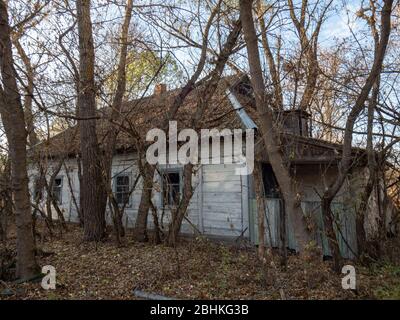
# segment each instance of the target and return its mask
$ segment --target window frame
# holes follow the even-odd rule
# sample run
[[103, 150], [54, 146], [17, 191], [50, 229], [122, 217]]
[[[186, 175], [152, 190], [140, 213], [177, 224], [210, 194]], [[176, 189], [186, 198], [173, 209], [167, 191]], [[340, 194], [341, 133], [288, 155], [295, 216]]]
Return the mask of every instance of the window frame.
[[[52, 198], [56, 201], [58, 205], [62, 205], [63, 203], [63, 191], [64, 181], [64, 177], [60, 175], [61, 176], [56, 176], [56, 177], [53, 182], [51, 193]], [[55, 194], [54, 189], [56, 186], [58, 189], [59, 195], [58, 199], [53, 195]], [[60, 186], [57, 186], [56, 184], [56, 180], [61, 180], [61, 182]]]
[[179, 176], [179, 200], [183, 199], [182, 198], [183, 184], [183, 169], [181, 168], [164, 168], [159, 170], [161, 183], [160, 182], [161, 188], [160, 196], [161, 198], [161, 207], [164, 208], [170, 208], [175, 206], [178, 204], [172, 204], [168, 203], [168, 204], [165, 203], [164, 194], [165, 183], [164, 182], [164, 175], [167, 174], [177, 173]]
[[117, 201], [118, 206], [123, 207], [125, 203], [119, 203], [118, 200], [117, 193], [123, 193], [121, 192], [117, 192], [118, 185], [117, 183], [118, 177], [128, 177], [128, 191], [126, 192], [128, 196], [128, 201], [125, 207], [127, 208], [131, 208], [132, 206], [131, 192], [132, 184], [132, 174], [130, 173], [120, 172], [122, 173], [115, 174], [113, 178], [113, 193], [116, 203]]

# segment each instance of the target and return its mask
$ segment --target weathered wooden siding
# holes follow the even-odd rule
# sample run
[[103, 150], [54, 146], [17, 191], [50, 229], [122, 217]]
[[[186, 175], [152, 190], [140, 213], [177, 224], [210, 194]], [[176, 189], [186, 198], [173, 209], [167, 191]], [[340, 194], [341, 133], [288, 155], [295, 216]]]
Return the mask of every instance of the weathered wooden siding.
[[[342, 256], [346, 258], [353, 259], [357, 251], [356, 239], [355, 220], [354, 212], [351, 208], [347, 208], [341, 203], [332, 203], [332, 211], [335, 216], [335, 230]], [[276, 247], [280, 247], [281, 242], [279, 229], [280, 221], [280, 199], [265, 199], [266, 204], [265, 223], [265, 241], [268, 246]], [[315, 228], [313, 237], [318, 246], [322, 248], [324, 255], [330, 255], [330, 251], [327, 238], [325, 233], [320, 202], [316, 201], [305, 201], [301, 203], [304, 214], [312, 218]], [[251, 213], [253, 225], [251, 229], [251, 239], [253, 243], [258, 244], [257, 209], [256, 200], [251, 198]], [[286, 246], [291, 249], [298, 250], [294, 236], [293, 227], [289, 219], [287, 219], [286, 230]]]
[[248, 217], [244, 214], [243, 201], [243, 189], [247, 188], [246, 176], [235, 175], [235, 169], [238, 166], [234, 164], [224, 164], [212, 165], [203, 165], [202, 188], [203, 199], [202, 210], [202, 214], [204, 233], [208, 234], [226, 236], [239, 236], [243, 233], [246, 234], [245, 228], [248, 228]]
[[[193, 184], [195, 191], [188, 208], [187, 217], [183, 222], [181, 232], [192, 234], [198, 232], [208, 235], [237, 237], [241, 235], [248, 236], [248, 219], [247, 176], [235, 175], [235, 169], [239, 166], [236, 164], [210, 164], [201, 166], [193, 178]], [[113, 160], [112, 175], [115, 176], [121, 173], [129, 174], [132, 185], [138, 174], [138, 169], [136, 165], [136, 158], [134, 154], [116, 155]], [[63, 178], [63, 201], [60, 207], [67, 221], [78, 222], [78, 214], [72, 199], [71, 191], [68, 184], [67, 173], [63, 165], [58, 175]], [[123, 222], [126, 227], [134, 227], [139, 205], [142, 189], [142, 179], [140, 178], [135, 190], [131, 196], [130, 204], [124, 211]], [[157, 172], [154, 178], [153, 202], [157, 209], [160, 221], [166, 228], [170, 220], [170, 210], [162, 208], [161, 178]], [[75, 159], [68, 159], [66, 164], [72, 185], [72, 190], [79, 205], [79, 190], [78, 167]], [[30, 190], [33, 191], [33, 182], [38, 171], [33, 167], [29, 169], [30, 181]], [[56, 167], [57, 162], [50, 162], [48, 176], [52, 173], [52, 167]], [[150, 213], [148, 220], [149, 229], [153, 227], [153, 219]], [[108, 223], [112, 221], [107, 208], [106, 218]], [[182, 168], [181, 164], [167, 167], [170, 168]], [[45, 206], [44, 200], [40, 205], [44, 210]], [[55, 209], [53, 215], [56, 220]]]

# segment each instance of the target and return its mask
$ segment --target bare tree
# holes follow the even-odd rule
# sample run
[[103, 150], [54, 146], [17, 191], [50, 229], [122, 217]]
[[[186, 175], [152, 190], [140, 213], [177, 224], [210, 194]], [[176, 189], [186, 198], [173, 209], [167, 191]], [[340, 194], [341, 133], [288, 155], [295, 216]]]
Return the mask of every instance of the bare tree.
[[[113, 194], [111, 187], [111, 176], [112, 160], [114, 155], [117, 136], [119, 130], [116, 124], [120, 119], [120, 115], [123, 99], [126, 89], [126, 67], [127, 61], [128, 39], [129, 26], [131, 20], [133, 4], [133, 0], [127, 0], [125, 11], [125, 18], [121, 29], [120, 44], [120, 56], [117, 70], [116, 91], [111, 106], [110, 125], [110, 129], [104, 143], [103, 167], [104, 177], [104, 187], [107, 191], [108, 197], [112, 202]], [[125, 234], [122, 223], [122, 214], [117, 205], [115, 208], [114, 213], [115, 229], [117, 233], [117, 239]]]
[[0, 242], [4, 242], [7, 240], [8, 230], [9, 221], [11, 220], [13, 216], [12, 193], [10, 179], [11, 172], [10, 171], [10, 164], [8, 158], [1, 158], [0, 177]]
[[26, 149], [27, 141], [27, 136], [24, 112], [19, 91], [17, 84], [17, 74], [14, 66], [14, 62], [12, 53], [11, 30], [8, 20], [7, 6], [6, 2], [2, 0], [0, 3], [0, 58], [2, 85], [0, 88], [0, 112], [6, 133], [9, 146], [11, 169], [11, 177], [15, 208], [15, 215], [17, 230], [17, 262], [16, 277], [23, 279], [28, 279], [34, 276], [38, 273], [38, 267], [35, 257], [35, 251], [32, 227], [32, 215], [28, 185], [27, 164], [27, 153]]
[[[197, 65], [193, 74], [182, 88], [168, 109], [168, 113], [161, 126], [163, 129], [167, 130], [169, 126], [169, 121], [174, 120], [177, 113], [188, 95], [195, 89], [196, 83], [200, 77], [203, 71], [207, 61], [207, 55], [209, 43], [209, 35], [212, 24], [219, 11], [221, 3], [221, 0], [219, 0], [216, 6], [213, 8], [205, 26], [202, 37], [202, 42], [200, 48], [201, 50]], [[149, 210], [151, 207], [151, 198], [154, 174], [156, 167], [147, 163], [139, 165], [144, 169], [141, 172], [143, 179], [143, 189], [137, 217], [135, 224], [135, 239], [138, 241], [147, 241], [147, 219]]]
[[291, 219], [294, 230], [295, 237], [300, 251], [303, 251], [308, 242], [311, 240], [310, 234], [300, 205], [300, 199], [296, 184], [290, 173], [285, 157], [280, 147], [279, 133], [276, 126], [274, 125], [272, 109], [273, 104], [270, 97], [266, 95], [264, 82], [260, 59], [257, 34], [255, 29], [252, 11], [253, 0], [240, 0], [240, 12], [250, 69], [251, 81], [255, 96], [257, 110], [260, 120], [260, 132], [273, 170], [277, 179], [285, 205], [285, 210]]
[[322, 199], [322, 207], [325, 226], [334, 259], [334, 267], [339, 272], [341, 260], [339, 249], [334, 230], [334, 218], [331, 209], [331, 204], [334, 198], [342, 186], [351, 167], [352, 163], [352, 146], [354, 125], [359, 115], [365, 108], [365, 103], [369, 96], [370, 92], [381, 72], [391, 30], [391, 17], [393, 0], [384, 0], [384, 4], [381, 13], [381, 26], [379, 39], [379, 43], [376, 48], [374, 56], [374, 61], [366, 79], [347, 118], [344, 135], [343, 148], [341, 160], [339, 166], [339, 173], [337, 178], [324, 193]]
[[[192, 117], [190, 125], [192, 128], [199, 129], [198, 127], [199, 123], [215, 92], [222, 73], [238, 39], [242, 28], [241, 21], [237, 20], [234, 24], [232, 29], [220, 54], [219, 55], [214, 68], [211, 73], [209, 79], [201, 90], [201, 98]], [[172, 246], [175, 246], [182, 223], [194, 191], [192, 180], [194, 165], [190, 163], [184, 166], [183, 179], [183, 192], [182, 199], [179, 203], [176, 210], [172, 210], [172, 218], [168, 228], [168, 234], [167, 243]]]
[[104, 189], [102, 178], [100, 153], [96, 129], [96, 88], [94, 76], [95, 57], [90, 10], [90, 0], [79, 0], [76, 2], [77, 12], [77, 19], [79, 39], [79, 82], [78, 103], [79, 117], [84, 120], [79, 120], [80, 140], [80, 147], [82, 166], [82, 183], [80, 189], [82, 200], [82, 209], [84, 220], [84, 239], [87, 241], [99, 241], [104, 237], [105, 229], [105, 214], [107, 194]]

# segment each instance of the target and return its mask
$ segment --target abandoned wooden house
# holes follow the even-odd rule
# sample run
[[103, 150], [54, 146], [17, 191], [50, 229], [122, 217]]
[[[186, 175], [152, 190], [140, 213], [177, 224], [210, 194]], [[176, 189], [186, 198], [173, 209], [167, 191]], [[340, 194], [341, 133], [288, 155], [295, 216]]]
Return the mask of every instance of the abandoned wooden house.
[[[252, 243], [257, 243], [257, 214], [252, 175], [235, 175], [235, 169], [243, 164], [234, 163], [200, 164], [193, 176], [195, 191], [181, 229], [181, 233], [192, 234], [198, 232], [211, 237], [248, 238]], [[290, 156], [292, 173], [300, 187], [303, 212], [315, 218], [315, 241], [323, 247], [324, 253], [329, 255], [327, 240], [324, 235], [319, 196], [337, 174], [342, 145], [312, 138], [311, 115], [295, 110], [276, 112], [276, 121], [283, 124], [282, 140], [285, 152]], [[55, 175], [52, 192], [67, 221], [78, 222], [77, 204], [79, 206], [79, 174], [78, 157], [79, 143], [77, 127], [72, 127], [33, 147], [30, 156], [39, 156], [46, 169], [47, 176]], [[221, 79], [216, 92], [198, 127], [202, 128], [257, 129], [258, 121], [250, 86], [247, 77], [230, 77]], [[139, 174], [135, 144], [127, 131], [121, 130], [118, 136], [112, 171], [112, 185], [117, 201], [121, 204], [127, 201], [123, 221], [126, 227], [133, 227], [141, 196], [141, 177], [134, 191], [130, 195], [130, 190]], [[332, 208], [337, 217], [337, 229], [341, 252], [344, 257], [352, 258], [357, 250], [355, 230], [355, 210], [365, 175], [365, 163], [362, 156], [363, 150], [354, 148], [354, 157], [361, 159], [353, 169], [335, 200]], [[124, 121], [130, 121], [136, 131], [144, 136], [149, 129], [160, 127], [171, 102], [179, 90], [167, 91], [165, 86], [158, 85], [153, 95], [125, 103], [123, 113]], [[182, 165], [178, 164], [160, 165], [155, 175], [152, 199], [162, 225], [167, 225], [168, 213], [182, 189]], [[280, 202], [276, 180], [264, 148], [256, 143], [257, 160], [262, 162], [262, 168], [266, 206], [266, 242], [274, 247], [280, 247]], [[374, 237], [381, 219], [377, 206], [378, 201], [390, 202], [383, 189], [374, 192], [370, 199], [365, 224], [367, 237]], [[188, 124], [201, 92], [196, 89], [189, 95], [180, 109], [176, 118], [179, 128], [185, 128]], [[292, 230], [296, 227], [287, 222], [287, 248], [297, 249]], [[38, 167], [32, 164], [29, 170], [31, 191], [34, 196], [35, 180], [38, 176]], [[106, 120], [99, 120], [97, 127], [100, 144], [109, 124]], [[392, 205], [386, 205], [385, 224], [390, 228]], [[148, 224], [152, 227], [152, 217], [149, 213]], [[42, 200], [40, 206], [46, 206], [46, 201]]]

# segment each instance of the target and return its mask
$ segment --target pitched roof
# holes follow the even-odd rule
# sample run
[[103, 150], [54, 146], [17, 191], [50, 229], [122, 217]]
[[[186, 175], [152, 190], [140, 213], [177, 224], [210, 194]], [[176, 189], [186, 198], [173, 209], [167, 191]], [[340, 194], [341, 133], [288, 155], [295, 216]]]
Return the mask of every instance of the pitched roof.
[[[258, 126], [259, 120], [255, 107], [254, 99], [251, 94], [247, 94], [252, 90], [246, 75], [224, 77], [220, 80], [216, 91], [202, 117], [199, 124], [198, 128], [239, 129], [251, 128]], [[167, 115], [169, 107], [181, 90], [175, 89], [159, 94], [155, 94], [127, 102], [123, 105], [121, 115], [125, 129], [119, 130], [116, 147], [117, 152], [125, 152], [134, 149], [134, 139], [127, 128], [133, 128], [144, 138], [149, 129], [160, 128]], [[293, 153], [297, 162], [331, 162], [339, 159], [342, 146], [322, 140], [285, 133], [282, 136], [282, 141], [287, 152]], [[40, 154], [47, 157], [70, 156], [76, 156], [79, 152], [80, 147], [78, 127], [74, 126], [33, 147], [30, 151], [31, 154]], [[190, 127], [190, 121], [197, 108], [197, 104], [202, 98], [202, 86], [194, 90], [186, 97], [185, 101], [178, 111], [175, 118], [179, 128], [185, 128]], [[97, 122], [98, 141], [101, 146], [110, 128], [109, 120], [110, 108], [106, 107], [98, 111], [100, 118]], [[263, 156], [266, 161], [268, 156]]]
[[[175, 89], [159, 94], [155, 94], [145, 97], [125, 102], [122, 107], [121, 116], [125, 128], [132, 126], [144, 138], [146, 133], [153, 128], [161, 128], [161, 125], [167, 115], [169, 107], [179, 93], [181, 89]], [[200, 122], [199, 127], [206, 128], [228, 128], [233, 129], [242, 127], [242, 123], [236, 114], [227, 96], [226, 90], [234, 85], [238, 77], [230, 77], [222, 78], [211, 101]], [[31, 148], [31, 153], [39, 153], [46, 156], [54, 157], [64, 154], [74, 155], [79, 152], [80, 144], [79, 139], [78, 126], [74, 126], [46, 140]], [[184, 128], [188, 127], [195, 110], [198, 102], [202, 97], [202, 87], [198, 87], [187, 96], [183, 104], [179, 109], [174, 120], [178, 122], [178, 128]], [[98, 110], [99, 118], [97, 121], [97, 126], [98, 140], [100, 145], [109, 131], [110, 125], [109, 117], [111, 108], [107, 107]], [[118, 134], [116, 150], [124, 150], [131, 149], [134, 145], [132, 136], [126, 130], [121, 129]], [[250, 107], [249, 98], [242, 95], [240, 98], [242, 103], [247, 107]]]

